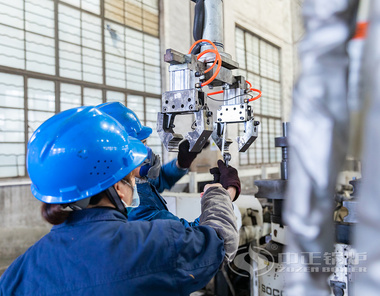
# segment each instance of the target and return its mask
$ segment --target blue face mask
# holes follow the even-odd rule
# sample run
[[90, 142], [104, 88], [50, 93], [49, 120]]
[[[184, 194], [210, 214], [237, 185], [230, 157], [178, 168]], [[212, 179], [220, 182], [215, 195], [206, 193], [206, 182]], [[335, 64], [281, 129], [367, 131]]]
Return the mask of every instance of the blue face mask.
[[133, 192], [132, 200], [131, 205], [127, 205], [123, 200], [121, 200], [126, 209], [128, 214], [135, 208], [139, 206], [140, 204], [140, 198], [137, 190], [137, 186], [136, 185], [132, 186], [130, 183], [125, 180], [122, 180], [123, 183], [126, 184], [132, 188]]

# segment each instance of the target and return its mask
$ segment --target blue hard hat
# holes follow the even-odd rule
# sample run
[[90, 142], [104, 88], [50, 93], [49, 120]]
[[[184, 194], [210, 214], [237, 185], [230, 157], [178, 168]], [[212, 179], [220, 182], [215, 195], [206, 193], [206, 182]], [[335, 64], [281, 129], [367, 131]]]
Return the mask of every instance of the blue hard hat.
[[130, 109], [125, 106], [119, 102], [106, 102], [95, 107], [113, 117], [123, 126], [129, 135], [140, 140], [144, 140], [150, 136], [152, 132], [152, 128], [142, 125], [136, 114]]
[[53, 204], [72, 203], [95, 195], [105, 190], [122, 179], [143, 162], [147, 156], [147, 150], [144, 144], [128, 135], [124, 128], [112, 117], [94, 107], [80, 107], [64, 111], [52, 117], [43, 123], [33, 134], [28, 143], [27, 160], [27, 169], [32, 182], [31, 189], [34, 196], [40, 201]]

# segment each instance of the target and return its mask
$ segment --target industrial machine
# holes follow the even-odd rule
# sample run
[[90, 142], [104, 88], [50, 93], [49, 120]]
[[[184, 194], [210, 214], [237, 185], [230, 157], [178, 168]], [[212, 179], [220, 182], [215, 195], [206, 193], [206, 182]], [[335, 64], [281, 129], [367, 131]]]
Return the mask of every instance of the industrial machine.
[[[231, 71], [239, 67], [238, 63], [232, 60], [230, 55], [224, 51], [223, 40], [223, 25], [222, 0], [191, 0], [196, 3], [193, 35], [195, 42], [187, 54], [178, 52], [172, 49], [167, 49], [164, 58], [165, 62], [170, 64], [169, 68], [170, 90], [162, 94], [162, 110], [158, 113], [157, 124], [157, 131], [163, 144], [168, 151], [178, 151], [179, 144], [185, 139], [189, 140], [191, 152], [200, 152], [210, 135], [222, 153], [226, 165], [231, 158], [229, 147], [233, 140], [226, 138], [227, 124], [243, 123], [245, 127], [243, 136], [237, 138], [239, 152], [245, 152], [258, 136], [258, 128], [259, 122], [254, 120], [253, 109], [248, 103], [261, 97], [261, 91], [252, 88], [251, 84], [242, 76], [234, 76]], [[175, 132], [175, 117], [191, 113], [195, 117], [190, 131], [184, 136]], [[223, 99], [215, 117], [207, 104], [207, 100], [218, 94], [223, 94]], [[221, 91], [207, 92], [215, 87], [222, 87]], [[252, 91], [259, 92], [257, 96], [250, 95]]]
[[262, 256], [258, 256], [258, 266], [264, 269], [267, 268], [267, 271], [262, 273], [258, 279], [258, 295], [284, 295], [285, 279], [286, 273], [282, 272], [282, 262], [280, 257], [284, 252], [286, 241], [286, 225], [284, 224], [282, 216], [288, 177], [288, 136], [290, 124], [288, 121], [283, 124], [283, 136], [275, 138], [275, 146], [282, 148], [281, 179], [273, 180], [256, 180], [254, 185], [258, 186], [259, 190], [255, 197], [260, 198], [266, 198], [273, 201], [273, 211], [271, 217], [271, 238], [265, 245], [265, 250], [262, 251]]
[[332, 295], [336, 296], [353, 295], [352, 284], [356, 275], [353, 271], [357, 265], [358, 255], [352, 245], [354, 227], [357, 223], [358, 199], [360, 193], [361, 179], [354, 179], [348, 183], [352, 186], [343, 189], [335, 195], [337, 206], [334, 219], [335, 223], [335, 230], [336, 236], [335, 251], [331, 259], [331, 263], [335, 265], [335, 266], [329, 279], [329, 284], [332, 290]]

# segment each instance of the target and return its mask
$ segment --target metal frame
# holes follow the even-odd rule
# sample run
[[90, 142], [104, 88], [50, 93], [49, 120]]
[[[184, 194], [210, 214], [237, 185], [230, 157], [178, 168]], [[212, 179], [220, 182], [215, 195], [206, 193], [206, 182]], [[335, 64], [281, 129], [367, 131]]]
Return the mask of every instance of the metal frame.
[[[262, 87], [261, 83], [261, 79], [264, 78], [270, 81], [275, 82], [280, 84], [280, 96], [282, 95], [282, 91], [281, 62], [281, 47], [267, 40], [245, 28], [235, 23], [235, 30], [237, 28], [243, 31], [244, 35], [245, 66], [245, 68], [240, 68], [247, 72], [248, 77], [248, 72], [259, 77], [260, 79], [260, 88]], [[247, 54], [246, 47], [247, 49], [246, 42], [246, 34], [249, 34], [270, 45], [278, 49], [279, 51], [279, 81], [267, 77], [261, 76], [261, 64], [259, 60], [259, 73], [255, 73], [247, 69]], [[264, 165], [268, 165], [281, 162], [280, 158], [277, 162], [271, 162], [270, 153], [268, 149], [269, 154], [268, 156], [269, 162], [262, 161], [261, 163], [256, 163], [255, 160], [251, 161], [250, 156], [248, 150], [247, 152], [248, 164], [242, 164], [241, 157], [239, 154], [239, 165], [241, 166]], [[261, 118], [269, 119], [273, 119], [282, 121], [282, 116], [279, 117], [261, 114], [261, 110], [260, 109], [260, 113], [256, 112], [255, 111], [255, 115]], [[253, 145], [251, 148], [256, 149], [254, 154], [256, 160], [257, 156], [256, 150], [260, 149]], [[281, 114], [283, 110], [283, 103], [280, 98], [280, 102]], [[264, 160], [264, 147], [261, 147], [262, 156], [262, 160]], [[270, 149], [270, 141], [269, 132], [267, 132], [268, 138], [268, 146]], [[259, 49], [258, 56], [260, 60], [261, 54], [261, 49], [259, 44]], [[260, 138], [264, 134], [260, 131]], [[240, 128], [238, 131], [240, 135]]]
[[[104, 24], [106, 20], [111, 20], [105, 17], [104, 0], [100, 0], [100, 14], [98, 15], [91, 12], [59, 0], [53, 0], [54, 4], [54, 21], [55, 67], [55, 75], [51, 75], [42, 73], [0, 65], [0, 73], [4, 73], [23, 76], [24, 92], [24, 139], [25, 155], [27, 151], [27, 144], [29, 139], [28, 114], [28, 79], [31, 78], [43, 80], [53, 81], [55, 85], [55, 113], [60, 112], [60, 104], [61, 98], [60, 87], [61, 83], [66, 83], [81, 86], [81, 104], [83, 105], [84, 88], [92, 88], [102, 91], [102, 102], [106, 102], [106, 91], [114, 91], [124, 93], [125, 96], [124, 103], [127, 104], [128, 95], [137, 95], [143, 97], [144, 125], [147, 121], [146, 114], [146, 97], [161, 99], [161, 95], [112, 86], [106, 85], [105, 44], [105, 37]], [[58, 19], [58, 4], [62, 4], [75, 9], [101, 18], [101, 36], [102, 46], [101, 50], [102, 58], [102, 67], [103, 83], [101, 84], [59, 76], [59, 43], [58, 32], [59, 28]], [[158, 36], [153, 35], [142, 30], [143, 33], [159, 39], [161, 44], [160, 34], [161, 28], [161, 1], [158, 0], [158, 11], [159, 15], [158, 32]], [[24, 68], [26, 69], [26, 44], [25, 9], [25, 0], [23, 4], [24, 24]], [[25, 175], [14, 177], [1, 177], [0, 179], [11, 178], [20, 178], [28, 176], [25, 163]], [[81, 41], [81, 51], [83, 50], [82, 39]], [[160, 65], [160, 71], [162, 74], [162, 66]], [[132, 30], [140, 31], [132, 27]], [[122, 24], [123, 27], [130, 27]], [[82, 62], [80, 67], [83, 67]], [[6, 109], [7, 107], [2, 107]]]

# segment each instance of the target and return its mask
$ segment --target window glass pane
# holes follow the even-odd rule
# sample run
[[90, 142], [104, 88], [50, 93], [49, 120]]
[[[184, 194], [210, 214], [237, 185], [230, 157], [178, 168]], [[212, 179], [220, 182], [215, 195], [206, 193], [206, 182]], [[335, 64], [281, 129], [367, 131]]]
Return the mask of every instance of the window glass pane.
[[83, 48], [82, 53], [83, 51], [83, 80], [101, 84], [102, 82], [102, 56], [100, 51], [93, 50], [91, 49]]
[[82, 0], [82, 9], [89, 11], [95, 14], [100, 14], [100, 1], [98, 0]]
[[251, 71], [255, 73], [259, 73], [260, 72], [259, 63], [259, 39], [256, 37], [250, 34], [246, 34], [246, 44], [247, 64], [247, 70]]
[[7, 177], [16, 177], [25, 175], [25, 147], [24, 143], [20, 144], [8, 143], [0, 143], [0, 178]]
[[[24, 2], [23, 0], [11, 0], [13, 1], [5, 0], [0, 0], [0, 24], [4, 24], [8, 26], [17, 27], [15, 28], [23, 29], [24, 27], [24, 14], [23, 10]], [[4, 32], [6, 31], [2, 31], [0, 32]]]
[[127, 105], [126, 106], [136, 113], [136, 114], [140, 120], [140, 121], [144, 122], [145, 118], [144, 113], [144, 98], [141, 96], [132, 95], [128, 95], [127, 101]]
[[142, 5], [141, 1], [135, 0], [125, 0], [125, 24], [128, 26], [138, 30], [142, 30], [143, 27], [142, 22], [143, 24], [142, 15]]
[[24, 69], [25, 65], [24, 42], [24, 32], [21, 30], [2, 25], [0, 23], [0, 64], [5, 66]]
[[81, 70], [82, 66], [81, 65], [81, 48], [78, 46], [64, 42], [60, 42], [60, 47], [59, 51], [60, 57], [60, 75], [64, 77], [75, 79], [82, 79]]
[[0, 142], [24, 142], [24, 109], [2, 108], [0, 106]]
[[28, 117], [29, 139], [32, 134], [43, 122], [55, 114], [55, 87], [54, 82], [50, 81], [35, 79], [28, 79]]
[[158, 98], [146, 98], [146, 120], [149, 121], [147, 120], [151, 121], [156, 122], [157, 118], [157, 113], [160, 112], [161, 112], [161, 100]]
[[70, 4], [79, 8], [80, 6], [80, 0], [61, 0], [59, 1], [64, 2]]
[[25, 16], [26, 30], [53, 38], [54, 38], [54, 2], [50, 0], [46, 0], [42, 1], [38, 0], [25, 0]]
[[143, 40], [143, 33], [127, 28], [125, 30], [126, 55], [126, 57], [133, 60], [142, 62], [144, 57], [142, 49], [144, 45]]
[[[158, 36], [159, 33], [158, 28], [159, 22], [157, 5], [155, 4], [159, 1], [155, 1], [154, 6], [146, 5], [143, 6], [143, 31], [152, 35], [157, 36]], [[144, 1], [144, 5], [147, 2], [145, 1]], [[153, 1], [151, 1], [149, 2], [153, 2]]]
[[161, 68], [152, 66], [146, 65], [145, 66], [145, 91], [151, 93], [160, 94], [161, 87], [161, 80], [160, 69]]
[[24, 93], [23, 78], [22, 76], [0, 73], [0, 177], [10, 177], [25, 176], [25, 160], [25, 151], [24, 144], [25, 140], [24, 115]]
[[[0, 177], [25, 176], [25, 142], [39, 125], [54, 114], [58, 110], [64, 110], [82, 105], [99, 105], [105, 100], [127, 103], [125, 95], [129, 94], [128, 104], [138, 115], [145, 125], [149, 125], [155, 130], [157, 113], [160, 108], [161, 100], [155, 97], [161, 95], [161, 58], [159, 32], [159, 0], [26, 0], [0, 0], [0, 66], [26, 70], [20, 75], [6, 74], [0, 72]], [[162, 146], [158, 134], [154, 133], [149, 141], [157, 153], [162, 153]], [[276, 55], [272, 53], [272, 63], [276, 64]], [[12, 151], [13, 155], [5, 155], [1, 151]], [[64, 84], [60, 78], [69, 78]], [[54, 91], [57, 84], [59, 92]], [[267, 100], [276, 99], [271, 97]]]
[[145, 90], [144, 83], [144, 65], [143, 63], [130, 60], [127, 60], [126, 70], [127, 72], [127, 88], [140, 91], [144, 91]]
[[119, 56], [124, 57], [124, 42], [125, 44], [124, 35], [124, 27], [118, 24], [110, 22], [106, 22], [105, 25], [105, 29], [104, 33], [105, 37], [105, 48], [107, 53], [111, 53], [111, 54]]
[[94, 106], [98, 105], [102, 103], [102, 91], [97, 89], [88, 88], [84, 88], [83, 93], [83, 102], [85, 106], [91, 105]]
[[160, 65], [160, 54], [159, 41], [158, 39], [151, 36], [145, 34], [144, 37], [144, 62], [147, 64], [158, 66]]
[[26, 62], [27, 70], [48, 74], [55, 75], [55, 52], [54, 39], [48, 37], [44, 37], [36, 34], [30, 33], [26, 33], [26, 50], [27, 48], [26, 57]]
[[81, 18], [82, 16], [82, 45], [93, 49], [101, 51], [102, 47], [101, 40], [101, 19], [92, 15], [86, 13], [82, 13]]
[[238, 28], [236, 28], [235, 36], [236, 50], [236, 60], [239, 64], [239, 66], [241, 69], [245, 69], [246, 68], [245, 55], [245, 46], [244, 35], [244, 31]]
[[60, 104], [61, 111], [81, 106], [81, 87], [77, 85], [68, 84], [62, 83], [60, 87], [60, 94], [61, 106]]
[[[280, 161], [278, 150], [274, 147], [274, 143], [276, 135], [276, 124], [281, 121], [281, 93], [279, 49], [263, 39], [240, 28], [236, 28], [235, 32], [236, 48], [236, 55], [240, 67], [237, 73], [247, 78], [248, 81], [252, 83], [252, 88], [258, 89], [262, 91], [261, 98], [250, 103], [256, 120], [261, 121], [259, 127], [259, 136], [249, 149], [248, 154], [248, 159], [240, 153], [240, 164], [251, 164], [274, 163]], [[255, 97], [258, 93], [253, 91], [250, 94]]]
[[24, 108], [24, 97], [23, 78], [22, 76], [0, 73], [0, 107], [19, 108]]
[[126, 84], [125, 77], [125, 64], [124, 66], [125, 59], [113, 55], [107, 54], [106, 57], [106, 81], [107, 85], [110, 85], [118, 87], [125, 88]]
[[151, 136], [150, 136], [148, 140], [148, 144], [156, 154], [162, 155], [162, 144], [160, 139], [156, 130], [157, 114], [157, 113], [161, 111], [161, 100], [158, 98], [148, 98], [150, 97], [146, 98], [146, 125], [152, 128], [153, 131]]
[[105, 16], [106, 18], [119, 23], [124, 24], [124, 16], [123, 18], [124, 5], [123, 0], [105, 0], [104, 3], [105, 12]]
[[107, 91], [106, 101], [109, 102], [120, 102], [125, 105], [125, 94], [120, 92], [111, 91]]
[[71, 8], [65, 5], [59, 4], [59, 13], [58, 17], [59, 21], [59, 39], [72, 43], [80, 45], [81, 44], [80, 23], [80, 11], [76, 9]]

